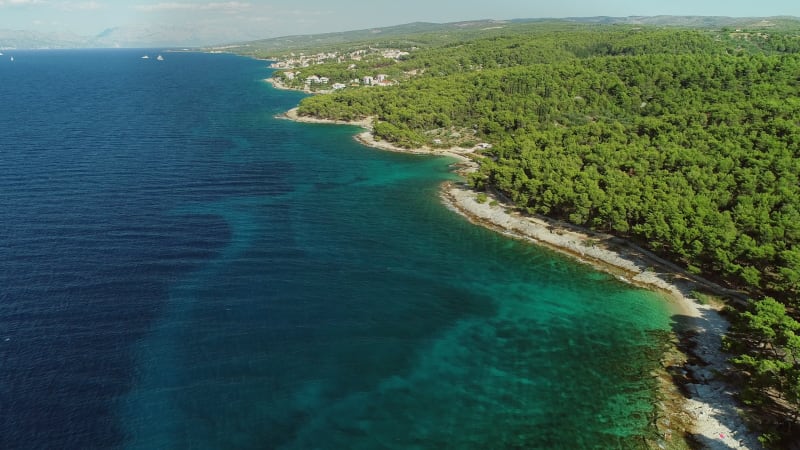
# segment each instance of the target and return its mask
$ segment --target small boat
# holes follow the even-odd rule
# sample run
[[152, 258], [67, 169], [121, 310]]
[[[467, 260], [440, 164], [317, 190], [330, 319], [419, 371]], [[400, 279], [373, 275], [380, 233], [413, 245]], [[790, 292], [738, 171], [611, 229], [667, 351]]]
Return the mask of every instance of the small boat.
[[12, 61], [14, 61], [14, 57], [12, 55], [10, 58], [10, 61], [14, 62]]
[[140, 58], [142, 59], [149, 59], [149, 56], [147, 55], [145, 55]]
[[156, 59], [159, 61], [164, 61], [164, 59], [162, 55], [158, 55]]

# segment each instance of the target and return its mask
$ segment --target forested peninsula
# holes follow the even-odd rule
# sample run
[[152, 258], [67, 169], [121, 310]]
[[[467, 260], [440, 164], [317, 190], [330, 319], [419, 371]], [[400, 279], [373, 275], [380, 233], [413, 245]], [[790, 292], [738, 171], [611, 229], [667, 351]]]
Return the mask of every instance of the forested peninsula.
[[797, 440], [800, 397], [800, 169], [800, 23], [792, 21], [773, 23], [763, 21], [742, 27], [695, 28], [555, 23], [503, 24], [460, 35], [434, 38], [429, 34], [343, 46], [339, 56], [300, 67], [286, 65], [273, 76], [284, 85], [311, 91], [329, 88], [332, 94], [306, 97], [299, 106], [299, 115], [346, 121], [373, 118], [373, 135], [400, 147], [475, 148], [480, 168], [468, 177], [473, 189], [494, 192], [511, 200], [521, 212], [548, 217], [629, 240], [697, 274], [717, 282], [751, 299], [747, 307], [730, 306], [733, 329], [724, 342], [739, 372], [727, 375], [742, 385], [741, 400], [771, 417], [761, 423], [763, 444], [780, 447]]

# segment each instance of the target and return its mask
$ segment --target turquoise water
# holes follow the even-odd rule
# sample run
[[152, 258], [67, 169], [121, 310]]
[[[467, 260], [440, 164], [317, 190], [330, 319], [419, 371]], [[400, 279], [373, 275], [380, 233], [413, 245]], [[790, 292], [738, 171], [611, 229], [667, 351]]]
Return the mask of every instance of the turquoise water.
[[[95, 80], [106, 92], [94, 102], [82, 97], [78, 112], [54, 121], [30, 111], [33, 137], [65, 130], [70, 139], [31, 139], [3, 164], [6, 192], [20, 192], [2, 205], [4, 223], [35, 224], [32, 232], [3, 233], [4, 273], [12, 276], [0, 314], [0, 334], [15, 344], [0, 344], [6, 363], [4, 378], [27, 388], [0, 390], [4, 404], [16, 407], [0, 424], [6, 444], [22, 443], [32, 430], [50, 429], [36, 444], [59, 443], [61, 448], [485, 449], [490, 448], [638, 448], [648, 435], [655, 386], [650, 375], [670, 323], [670, 310], [659, 295], [639, 290], [547, 251], [477, 227], [443, 207], [438, 197], [440, 183], [454, 178], [447, 159], [387, 153], [363, 147], [353, 140], [354, 127], [299, 124], [272, 117], [296, 104], [302, 95], [274, 90], [260, 80], [270, 74], [261, 62], [226, 55], [168, 54], [163, 66], [147, 65], [131, 52], [87, 52], [61, 59], [56, 55], [28, 70], [53, 84], [74, 78], [79, 90], [87, 67], [102, 67]], [[59, 408], [44, 411], [54, 382], [64, 385]], [[44, 317], [58, 326], [57, 338], [42, 341]], [[104, 114], [87, 113], [107, 98], [117, 98]], [[43, 171], [31, 158], [58, 163]], [[60, 256], [33, 261], [23, 253]], [[45, 275], [37, 279], [23, 273], [34, 269]], [[125, 83], [109, 82], [133, 71]]]

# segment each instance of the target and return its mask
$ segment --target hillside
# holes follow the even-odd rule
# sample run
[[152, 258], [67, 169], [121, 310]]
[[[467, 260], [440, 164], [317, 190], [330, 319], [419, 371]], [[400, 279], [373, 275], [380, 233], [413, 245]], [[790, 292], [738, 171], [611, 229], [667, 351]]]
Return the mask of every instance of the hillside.
[[281, 37], [209, 48], [209, 50], [223, 50], [234, 53], [262, 58], [275, 59], [291, 53], [309, 52], [313, 53], [360, 48], [371, 46], [393, 46], [405, 48], [438, 46], [480, 36], [499, 34], [496, 30], [515, 28], [519, 23], [541, 22], [532, 19], [517, 21], [501, 21], [487, 20], [441, 24], [420, 22], [395, 26], [315, 35], [302, 35]]
[[693, 16], [632, 16], [628, 17], [585, 17], [497, 20], [481, 20], [440, 24], [420, 22], [393, 26], [324, 34], [287, 36], [206, 48], [211, 51], [219, 50], [266, 59], [276, 59], [292, 53], [313, 53], [360, 48], [367, 46], [390, 46], [406, 48], [416, 47], [421, 48], [440, 46], [472, 39], [502, 36], [517, 32], [523, 32], [533, 24], [540, 29], [544, 27], [561, 31], [584, 25], [642, 25], [654, 27], [675, 27], [705, 29], [742, 28], [753, 30], [785, 30], [797, 29], [798, 18], [786, 17], [742, 18]]

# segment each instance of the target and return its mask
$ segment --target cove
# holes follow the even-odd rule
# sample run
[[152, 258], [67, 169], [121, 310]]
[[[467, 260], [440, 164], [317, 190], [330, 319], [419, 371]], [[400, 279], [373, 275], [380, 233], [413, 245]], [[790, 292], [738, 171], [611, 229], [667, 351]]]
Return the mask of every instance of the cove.
[[[228, 116], [215, 139], [248, 144], [218, 153], [219, 160], [261, 167], [236, 195], [181, 206], [173, 214], [221, 217], [230, 235], [217, 257], [172, 284], [164, 313], [137, 351], [140, 377], [124, 403], [128, 448], [177, 447], [210, 448], [637, 448], [653, 437], [648, 425], [653, 416], [656, 385], [652, 375], [670, 327], [670, 311], [660, 295], [631, 287], [545, 249], [512, 240], [473, 225], [442, 206], [438, 194], [441, 182], [454, 179], [449, 159], [387, 153], [364, 147], [353, 141], [354, 127], [292, 123], [272, 118], [300, 98], [296, 93], [277, 91], [254, 82], [247, 88], [260, 97], [252, 111], [238, 107], [235, 115], [263, 113], [258, 120], [242, 121]], [[232, 171], [228, 183], [242, 183], [241, 174]]]

